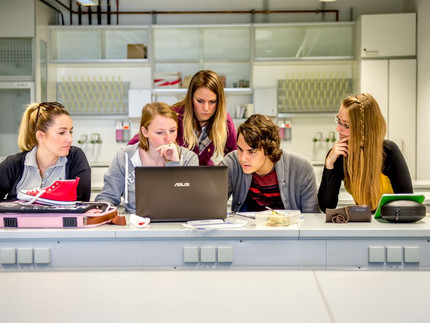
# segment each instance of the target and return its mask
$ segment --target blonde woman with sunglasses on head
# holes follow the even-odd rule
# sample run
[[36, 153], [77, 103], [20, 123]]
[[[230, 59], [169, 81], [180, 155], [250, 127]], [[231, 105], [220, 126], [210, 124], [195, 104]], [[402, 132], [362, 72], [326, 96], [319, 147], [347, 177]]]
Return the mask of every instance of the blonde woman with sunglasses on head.
[[368, 205], [372, 210], [376, 209], [382, 194], [397, 193], [412, 193], [413, 189], [410, 174], [405, 160], [397, 145], [393, 141], [385, 140], [386, 130], [386, 124], [377, 102], [370, 94], [362, 93], [345, 98], [336, 117], [337, 128], [336, 129], [339, 134], [339, 139], [327, 155], [321, 183], [318, 194], [318, 199], [321, 210], [325, 212], [326, 208], [336, 208], [342, 179], [346, 190], [353, 196], [356, 205]]
[[65, 108], [59, 102], [44, 102], [42, 103], [33, 103], [27, 106], [21, 120], [18, 137], [18, 145], [21, 152], [7, 157], [0, 165], [0, 201], [15, 200], [21, 190], [29, 190], [48, 187], [57, 181], [79, 178], [77, 189], [77, 201], [89, 201], [91, 192], [91, 170], [85, 154], [80, 148], [72, 146], [73, 138], [73, 125], [71, 117]]

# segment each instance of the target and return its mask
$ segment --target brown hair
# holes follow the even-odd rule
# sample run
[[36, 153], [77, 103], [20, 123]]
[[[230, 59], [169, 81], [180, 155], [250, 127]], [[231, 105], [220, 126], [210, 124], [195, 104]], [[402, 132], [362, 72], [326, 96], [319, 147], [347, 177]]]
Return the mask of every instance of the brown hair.
[[58, 116], [65, 115], [70, 116], [68, 112], [63, 105], [57, 102], [43, 102], [41, 103], [32, 103], [27, 106], [23, 114], [19, 128], [18, 141], [18, 145], [21, 151], [29, 151], [35, 147], [38, 144], [36, 136], [37, 131], [47, 132], [49, 128], [54, 124], [55, 120]]
[[254, 114], [247, 119], [244, 123], [239, 126], [238, 131], [238, 137], [241, 133], [246, 143], [251, 147], [257, 149], [263, 149], [265, 155], [274, 163], [280, 160], [282, 154], [282, 150], [280, 147], [280, 138], [278, 126], [268, 117], [260, 114]]
[[213, 143], [216, 151], [219, 153], [223, 154], [225, 145], [227, 140], [226, 104], [224, 92], [224, 87], [221, 79], [216, 72], [209, 70], [201, 70], [194, 75], [190, 82], [186, 98], [174, 105], [174, 107], [184, 107], [183, 130], [184, 128], [184, 141], [191, 150], [197, 145], [199, 141], [196, 131], [201, 129], [200, 125], [194, 113], [193, 98], [195, 91], [200, 88], [205, 87], [217, 95], [217, 107], [215, 113], [208, 121], [207, 128], [208, 136]]
[[140, 122], [139, 139], [139, 147], [146, 151], [150, 150], [149, 149], [149, 145], [148, 138], [144, 137], [142, 131], [141, 132], [142, 127], [148, 129], [148, 126], [157, 115], [160, 115], [174, 120], [177, 125], [178, 121], [178, 117], [175, 111], [169, 106], [165, 103], [159, 102], [152, 102], [154, 103], [149, 103], [144, 106], [142, 110], [141, 118]]
[[362, 205], [369, 205], [372, 210], [376, 209], [381, 196], [380, 187], [380, 174], [382, 170], [384, 156], [383, 149], [383, 143], [386, 132], [386, 125], [385, 120], [375, 99], [369, 93], [364, 93], [346, 97], [342, 102], [342, 106], [348, 110], [349, 120], [348, 156], [344, 160], [345, 186], [352, 194], [357, 204]]

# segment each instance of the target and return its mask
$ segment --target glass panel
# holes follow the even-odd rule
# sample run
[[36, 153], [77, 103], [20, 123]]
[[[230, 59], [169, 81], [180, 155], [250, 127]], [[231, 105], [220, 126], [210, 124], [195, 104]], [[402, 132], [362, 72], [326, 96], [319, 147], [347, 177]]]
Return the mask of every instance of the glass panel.
[[134, 30], [122, 30], [124, 29], [114, 30], [105, 30], [105, 59], [127, 59], [127, 44], [140, 44], [146, 47], [145, 56], [141, 59], [147, 58], [148, 38], [148, 34], [147, 30], [138, 29]]
[[204, 38], [203, 51], [204, 59], [250, 59], [250, 28], [246, 27], [236, 28], [226, 27], [224, 28], [205, 28], [203, 31], [203, 40]]
[[11, 38], [7, 37], [5, 38], [0, 38], [0, 76], [32, 76], [32, 63], [33, 59], [32, 56], [32, 38]]
[[100, 34], [99, 30], [52, 30], [51, 32], [52, 60], [96, 60], [101, 59], [100, 42]]
[[185, 28], [163, 29], [159, 29], [154, 29], [154, 58], [156, 61], [169, 60], [179, 61], [194, 60], [200, 60], [200, 28]]
[[255, 36], [255, 58], [290, 58], [313, 57], [338, 57], [353, 56], [353, 24], [346, 25], [325, 25], [293, 26], [278, 26], [256, 27]]
[[25, 109], [25, 106], [31, 102], [31, 93], [30, 89], [0, 89], [0, 142], [0, 157], [4, 157], [18, 152], [19, 151], [17, 143], [18, 134], [18, 130], [22, 114]]
[[278, 27], [257, 27], [255, 32], [256, 36], [255, 42], [256, 52], [255, 54], [256, 58], [297, 57], [303, 36], [303, 31], [301, 27], [290, 27], [280, 26]]
[[320, 26], [316, 27], [308, 27], [304, 32], [303, 49], [302, 56], [307, 57], [341, 56], [353, 56], [353, 33], [352, 26]]

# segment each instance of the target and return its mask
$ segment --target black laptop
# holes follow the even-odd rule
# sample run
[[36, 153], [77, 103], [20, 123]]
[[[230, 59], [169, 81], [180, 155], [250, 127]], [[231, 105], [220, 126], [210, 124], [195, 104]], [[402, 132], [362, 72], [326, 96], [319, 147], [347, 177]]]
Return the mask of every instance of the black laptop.
[[135, 167], [135, 173], [136, 211], [137, 215], [151, 218], [151, 222], [180, 221], [214, 219], [225, 219], [227, 214], [228, 174], [228, 166], [174, 166], [172, 167]]

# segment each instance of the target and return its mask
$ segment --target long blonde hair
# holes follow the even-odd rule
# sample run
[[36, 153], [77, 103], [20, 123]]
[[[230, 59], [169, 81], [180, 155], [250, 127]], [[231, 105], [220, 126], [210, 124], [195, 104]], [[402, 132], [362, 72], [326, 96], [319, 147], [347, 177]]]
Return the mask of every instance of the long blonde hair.
[[197, 89], [204, 87], [216, 94], [217, 98], [217, 107], [213, 116], [208, 120], [207, 129], [209, 139], [213, 142], [216, 152], [223, 154], [225, 145], [227, 140], [226, 109], [224, 90], [224, 87], [220, 77], [214, 71], [206, 70], [202, 70], [195, 74], [191, 80], [185, 99], [175, 104], [174, 107], [184, 107], [183, 130], [184, 128], [184, 141], [188, 148], [192, 150], [199, 142], [198, 138], [201, 128], [199, 122], [195, 116], [193, 104], [193, 95]]
[[27, 106], [23, 114], [19, 128], [18, 139], [18, 145], [21, 151], [30, 151], [38, 144], [36, 136], [37, 131], [47, 132], [49, 127], [53, 125], [55, 121], [55, 118], [61, 115], [65, 115], [70, 116], [68, 112], [63, 105], [57, 102], [43, 102], [41, 103], [32, 103]]
[[348, 110], [349, 118], [349, 130], [348, 155], [344, 160], [345, 188], [350, 191], [354, 198], [356, 203], [360, 205], [369, 205], [372, 210], [376, 209], [381, 196], [380, 187], [380, 175], [382, 171], [384, 156], [383, 147], [383, 143], [386, 132], [386, 122], [375, 99], [368, 92], [347, 97], [341, 105]]

